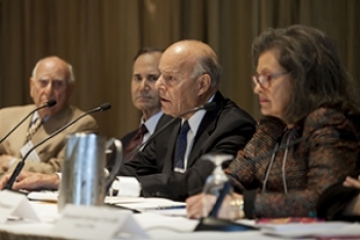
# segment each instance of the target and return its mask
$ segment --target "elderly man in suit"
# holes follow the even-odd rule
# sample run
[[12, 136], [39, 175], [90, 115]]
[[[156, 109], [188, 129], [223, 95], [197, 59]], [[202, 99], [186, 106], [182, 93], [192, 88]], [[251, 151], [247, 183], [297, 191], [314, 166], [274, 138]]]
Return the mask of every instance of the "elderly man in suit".
[[[30, 79], [30, 94], [35, 104], [5, 108], [0, 110], [0, 137], [4, 136], [31, 111], [43, 105], [50, 100], [54, 100], [57, 102], [55, 106], [38, 110], [14, 132], [0, 144], [0, 176], [5, 173], [11, 171], [26, 153], [28, 149], [41, 141], [66, 124], [85, 112], [69, 104], [69, 100], [74, 88], [74, 76], [71, 65], [56, 56], [44, 58], [37, 62]], [[35, 172], [48, 173], [52, 173], [60, 171], [62, 159], [64, 155], [65, 139], [66, 135], [70, 133], [81, 132], [93, 132], [97, 130], [97, 122], [90, 116], [86, 116], [62, 132], [38, 147], [29, 157], [25, 163], [24, 170]]]
[[[214, 167], [211, 162], [200, 160], [201, 156], [207, 153], [223, 153], [235, 155], [238, 150], [243, 148], [255, 131], [255, 122], [252, 117], [230, 100], [223, 97], [218, 89], [220, 80], [221, 70], [216, 54], [207, 44], [193, 40], [186, 40], [175, 43], [166, 49], [160, 59], [159, 68], [161, 74], [156, 84], [159, 91], [162, 109], [165, 114], [159, 121], [159, 126], [187, 110], [194, 108], [209, 102], [215, 102], [217, 106], [216, 110], [212, 111], [201, 110], [184, 116], [169, 127], [155, 138], [143, 152], [139, 152], [132, 161], [126, 162], [119, 172], [121, 176], [132, 176], [137, 179], [133, 187], [140, 186], [138, 193], [146, 197], [162, 197], [177, 200], [185, 200], [188, 196], [200, 192], [206, 179]], [[120, 176], [119, 192], [121, 196], [122, 182]]]

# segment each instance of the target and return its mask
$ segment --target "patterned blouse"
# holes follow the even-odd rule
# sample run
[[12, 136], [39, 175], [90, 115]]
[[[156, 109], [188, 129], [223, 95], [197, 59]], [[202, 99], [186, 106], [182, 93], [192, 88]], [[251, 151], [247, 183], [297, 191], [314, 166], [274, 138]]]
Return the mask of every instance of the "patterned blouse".
[[237, 157], [225, 171], [230, 178], [236, 190], [244, 195], [244, 206], [245, 216], [249, 218], [274, 217], [316, 217], [316, 204], [321, 193], [327, 188], [355, 169], [360, 147], [357, 127], [345, 114], [333, 109], [319, 108], [297, 123], [291, 129], [287, 129], [285, 123], [275, 118], [265, 118], [259, 123], [257, 131], [243, 150], [239, 151]]

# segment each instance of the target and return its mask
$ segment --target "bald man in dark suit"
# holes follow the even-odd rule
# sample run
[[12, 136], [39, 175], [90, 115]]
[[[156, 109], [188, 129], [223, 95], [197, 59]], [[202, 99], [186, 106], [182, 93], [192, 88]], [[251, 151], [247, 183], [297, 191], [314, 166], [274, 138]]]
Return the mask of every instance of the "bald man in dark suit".
[[[201, 110], [184, 116], [156, 137], [143, 152], [139, 152], [132, 161], [125, 163], [120, 172], [122, 176], [134, 176], [140, 185], [138, 193], [146, 197], [161, 197], [182, 201], [191, 195], [201, 191], [207, 176], [212, 172], [214, 165], [208, 161], [200, 160], [202, 155], [208, 153], [231, 154], [235, 156], [238, 150], [243, 148], [255, 131], [255, 122], [252, 117], [230, 100], [223, 97], [218, 89], [220, 80], [221, 70], [216, 54], [207, 44], [193, 40], [186, 40], [175, 43], [165, 50], [160, 60], [159, 69], [161, 74], [156, 84], [159, 91], [162, 108], [165, 115], [160, 120], [159, 125], [163, 121], [165, 122], [185, 111], [199, 106], [209, 102], [216, 102], [217, 108], [212, 111]], [[121, 185], [118, 190], [121, 194]]]

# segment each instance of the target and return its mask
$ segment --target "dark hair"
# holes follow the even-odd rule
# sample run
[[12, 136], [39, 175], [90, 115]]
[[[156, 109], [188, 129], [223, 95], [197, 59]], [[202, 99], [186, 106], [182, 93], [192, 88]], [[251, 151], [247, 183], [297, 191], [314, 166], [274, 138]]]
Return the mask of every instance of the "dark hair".
[[358, 99], [356, 92], [355, 84], [346, 72], [340, 60], [339, 54], [334, 42], [330, 37], [320, 30], [310, 27], [299, 25], [295, 25], [287, 28], [279, 29], [270, 29], [264, 32], [254, 40], [252, 47], [252, 53], [253, 63], [256, 68], [260, 55], [269, 50], [275, 49], [279, 50], [279, 57], [278, 62], [283, 67], [291, 74], [291, 84], [293, 89], [289, 103], [284, 110], [283, 120], [289, 123], [293, 123], [306, 116], [319, 107], [324, 107], [335, 108], [347, 114], [358, 113]]
[[156, 52], [163, 53], [164, 50], [160, 48], [154, 47], [146, 47], [139, 49], [134, 58], [133, 61], [137, 61], [135, 60], [140, 56], [144, 54], [152, 53]]

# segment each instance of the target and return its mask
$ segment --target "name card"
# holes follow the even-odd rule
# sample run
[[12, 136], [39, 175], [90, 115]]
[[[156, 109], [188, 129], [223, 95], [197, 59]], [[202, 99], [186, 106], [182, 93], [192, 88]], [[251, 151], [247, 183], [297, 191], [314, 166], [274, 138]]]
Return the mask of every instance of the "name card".
[[0, 223], [5, 223], [9, 218], [14, 217], [19, 218], [36, 221], [39, 223], [40, 219], [34, 210], [26, 196], [22, 194], [7, 190], [3, 190], [1, 191], [0, 192]]
[[[32, 141], [28, 141], [20, 150], [20, 152], [23, 158], [26, 154], [27, 154], [29, 150], [33, 148], [33, 144]], [[31, 151], [29, 155], [28, 156], [26, 161], [39, 162], [41, 162], [41, 160], [36, 151], [36, 149], [32, 151]]]
[[68, 204], [62, 211], [62, 215], [55, 225], [53, 231], [54, 236], [73, 239], [84, 239], [93, 240], [104, 239], [102, 240], [111, 239], [119, 234], [120, 234], [129, 238], [149, 238], [132, 216], [132, 212], [123, 210], [119, 210], [115, 211], [111, 208], [91, 206], [72, 205]]

